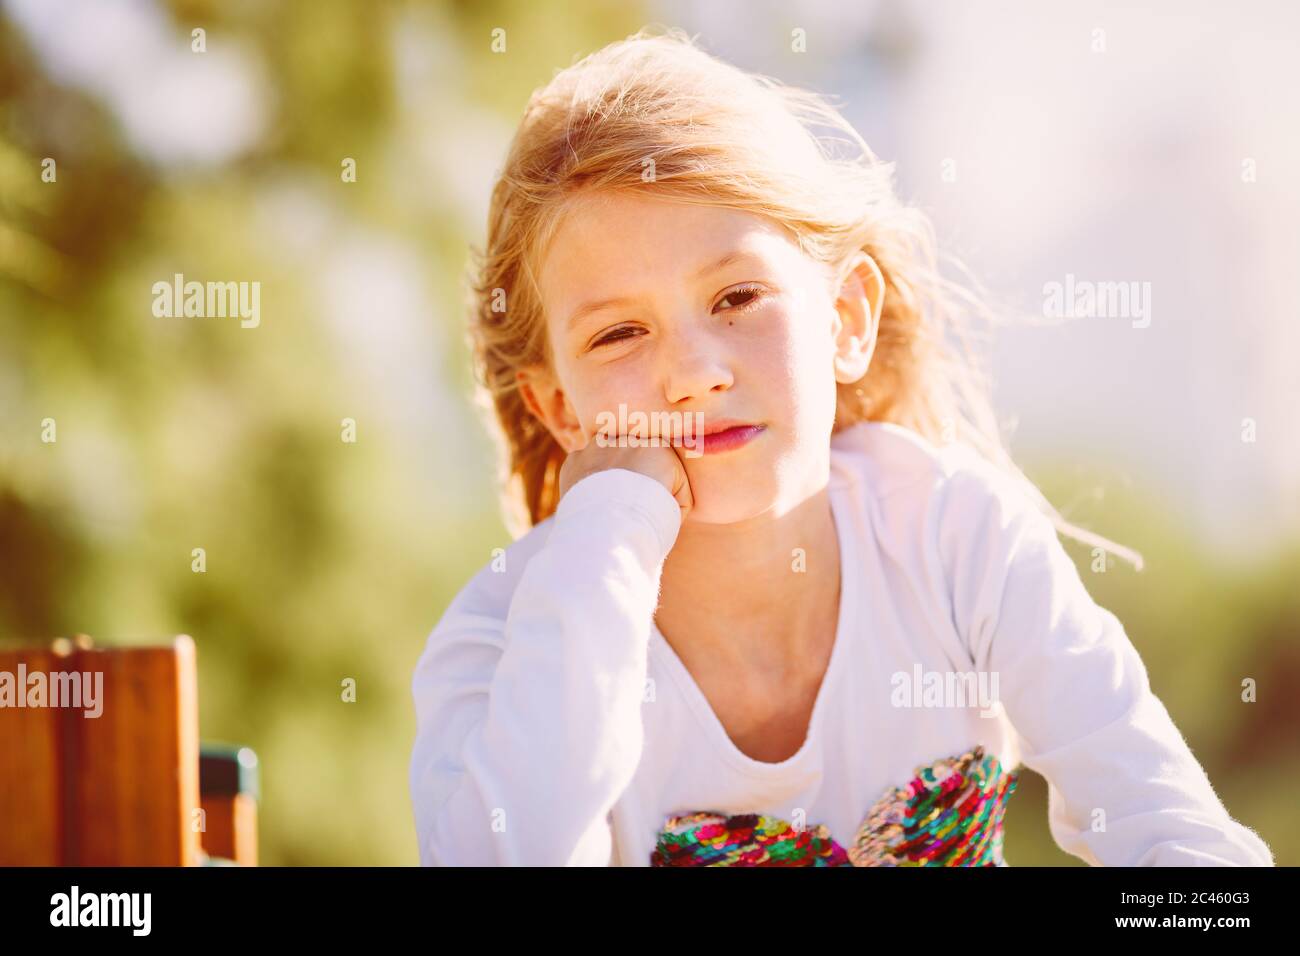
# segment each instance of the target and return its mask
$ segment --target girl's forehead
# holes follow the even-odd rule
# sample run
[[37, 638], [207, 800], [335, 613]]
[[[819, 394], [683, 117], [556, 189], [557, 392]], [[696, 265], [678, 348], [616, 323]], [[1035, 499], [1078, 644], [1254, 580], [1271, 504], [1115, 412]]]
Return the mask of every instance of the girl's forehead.
[[723, 204], [693, 202], [656, 191], [652, 187], [642, 190], [633, 189], [607, 190], [580, 193], [568, 199], [560, 209], [557, 235], [562, 232], [582, 235], [615, 233], [634, 234], [638, 231], [669, 229], [688, 222], [697, 228], [702, 227], [712, 232], [734, 232], [758, 230], [779, 232], [781, 228], [775, 221], [763, 216]]
[[562, 210], [541, 264], [542, 279], [564, 280], [571, 273], [590, 281], [595, 276], [626, 276], [651, 269], [693, 277], [700, 269], [726, 255], [739, 252], [763, 259], [774, 267], [790, 261], [791, 254], [801, 252], [791, 232], [773, 219], [727, 206], [692, 203], [652, 194], [632, 191], [575, 197]]

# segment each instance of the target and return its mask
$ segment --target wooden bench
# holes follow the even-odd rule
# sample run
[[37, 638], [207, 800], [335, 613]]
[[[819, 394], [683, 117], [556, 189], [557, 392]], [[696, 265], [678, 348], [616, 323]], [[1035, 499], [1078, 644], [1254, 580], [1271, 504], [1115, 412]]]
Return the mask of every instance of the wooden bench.
[[0, 822], [0, 866], [183, 866], [222, 863], [256, 865], [257, 759], [247, 747], [199, 746], [196, 649], [190, 636], [179, 635], [168, 646], [101, 648], [83, 634], [72, 640], [58, 639], [48, 648], [0, 649]]

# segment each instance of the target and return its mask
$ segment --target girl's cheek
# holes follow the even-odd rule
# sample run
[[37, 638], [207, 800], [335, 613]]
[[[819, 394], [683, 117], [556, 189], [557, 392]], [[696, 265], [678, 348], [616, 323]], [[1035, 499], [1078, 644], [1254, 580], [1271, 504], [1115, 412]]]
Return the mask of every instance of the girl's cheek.
[[647, 404], [648, 398], [653, 392], [654, 385], [648, 364], [639, 362], [625, 362], [604, 377], [597, 392], [599, 404], [596, 411], [616, 412], [620, 403], [625, 404], [630, 409], [652, 410], [659, 407]]
[[762, 372], [772, 384], [783, 383], [786, 388], [799, 387], [807, 376], [812, 357], [806, 343], [799, 338], [794, 329], [791, 333], [769, 341], [765, 350], [758, 360]]

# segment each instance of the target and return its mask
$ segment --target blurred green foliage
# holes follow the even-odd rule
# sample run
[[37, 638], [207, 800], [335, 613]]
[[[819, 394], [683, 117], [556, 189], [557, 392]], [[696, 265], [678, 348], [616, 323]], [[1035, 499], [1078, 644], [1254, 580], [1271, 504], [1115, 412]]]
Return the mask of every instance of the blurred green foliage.
[[[494, 452], [472, 409], [459, 286], [470, 241], [457, 169], [500, 159], [529, 92], [576, 56], [643, 26], [640, 10], [617, 3], [575, 2], [558, 9], [525, 3], [176, 3], [160, 7], [179, 49], [188, 47], [190, 24], [205, 26], [210, 47], [237, 40], [263, 66], [258, 93], [270, 119], [253, 147], [218, 165], [160, 163], [138, 154], [104, 100], [55, 76], [14, 24], [0, 15], [0, 642], [21, 644], [84, 631], [103, 644], [153, 643], [186, 632], [198, 642], [202, 738], [253, 746], [262, 768], [261, 853], [264, 864], [414, 864], [417, 860], [406, 773], [415, 724], [409, 682], [426, 637], [452, 596], [507, 538], [493, 495]], [[1300, 677], [1296, 553], [1274, 556], [1249, 568], [1222, 563], [1184, 534], [1160, 501], [1124, 495], [1070, 516], [1145, 552], [1149, 570], [1089, 573], [1087, 553], [1078, 557], [1093, 596], [1124, 619], [1160, 693], [1233, 813], [1259, 830], [1284, 864], [1300, 861], [1290, 783], [1300, 776], [1294, 738], [1296, 705], [1286, 690]], [[424, 377], [433, 412], [404, 418], [380, 389], [400, 368], [356, 360], [367, 340], [385, 335], [384, 300], [343, 303], [342, 320], [328, 317], [333, 263], [391, 249], [416, 261], [433, 341]], [[181, 272], [188, 278], [261, 281], [263, 324], [247, 331], [230, 319], [160, 320], [151, 313], [151, 284]], [[1012, 864], [1071, 863], [1047, 835], [1045, 789], [1028, 772], [1008, 817], [1007, 855]], [[1095, 480], [1031, 467], [1054, 502], [1068, 501]], [[427, 72], [401, 84], [400, 38], [432, 45]], [[490, 31], [508, 25], [511, 56], [492, 55]], [[1241, 704], [1240, 680], [1258, 679], [1260, 703]], [[58, 157], [57, 183], [40, 181], [42, 158]], [[358, 160], [357, 183], [340, 182], [341, 158]], [[357, 443], [340, 441], [342, 418], [358, 421]], [[194, 547], [206, 549], [206, 573], [190, 570]], [[343, 679], [356, 679], [357, 702], [341, 701]], [[45, 418], [57, 422], [57, 443], [40, 440]]]

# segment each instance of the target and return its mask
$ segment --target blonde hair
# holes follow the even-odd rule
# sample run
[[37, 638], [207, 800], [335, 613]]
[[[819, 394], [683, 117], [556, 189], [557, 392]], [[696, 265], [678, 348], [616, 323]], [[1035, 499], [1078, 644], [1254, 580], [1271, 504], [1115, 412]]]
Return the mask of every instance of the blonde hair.
[[836, 108], [818, 94], [740, 69], [707, 54], [679, 29], [658, 34], [644, 29], [565, 68], [531, 96], [491, 196], [486, 249], [475, 255], [470, 330], [480, 402], [499, 422], [508, 521], [514, 534], [551, 516], [558, 503], [558, 474], [566, 453], [524, 403], [515, 372], [529, 365], [553, 366], [536, 271], [568, 203], [582, 191], [650, 189], [678, 201], [727, 207], [764, 216], [786, 227], [805, 253], [839, 276], [857, 251], [864, 251], [876, 261], [886, 282], [877, 343], [869, 370], [860, 381], [839, 385], [834, 431], [862, 421], [890, 422], [911, 429], [933, 443], [964, 442], [1019, 479], [1058, 531], [1142, 565], [1138, 554], [1065, 521], [1011, 460], [992, 409], [988, 378], [972, 357], [966, 314], [993, 318], [979, 297], [940, 274], [932, 226], [924, 212], [899, 202], [893, 189], [893, 165], [880, 161]]

